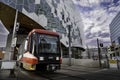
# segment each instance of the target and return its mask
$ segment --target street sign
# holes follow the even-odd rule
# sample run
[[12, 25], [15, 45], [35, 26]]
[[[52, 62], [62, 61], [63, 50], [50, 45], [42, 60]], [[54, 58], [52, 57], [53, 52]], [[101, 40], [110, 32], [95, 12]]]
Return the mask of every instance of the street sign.
[[112, 64], [116, 64], [118, 62], [115, 60], [109, 60], [109, 63]]
[[14, 39], [13, 37], [12, 44], [11, 46], [14, 47], [16, 46], [17, 38], [15, 37]]
[[117, 60], [109, 60], [110, 69], [111, 68], [117, 68]]

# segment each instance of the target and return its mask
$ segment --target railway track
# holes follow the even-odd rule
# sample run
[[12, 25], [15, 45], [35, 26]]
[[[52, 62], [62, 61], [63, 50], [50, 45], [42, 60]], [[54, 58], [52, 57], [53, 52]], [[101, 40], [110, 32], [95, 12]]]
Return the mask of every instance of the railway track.
[[[41, 78], [44, 78], [41, 80], [45, 80], [43, 79], [48, 80], [87, 80], [87, 79], [82, 77], [68, 74], [61, 72], [58, 71], [54, 72], [47, 72], [33, 71], [27, 71], [23, 69], [18, 68], [20, 69], [18, 70], [22, 72], [21, 73], [26, 75], [30, 78], [32, 79], [34, 76], [34, 79], [32, 80], [37, 80]], [[78, 70], [80, 71], [72, 70], [70, 71], [75, 72], [79, 72], [77, 73], [83, 72], [81, 73], [85, 72], [85, 73], [88, 71], [82, 71]], [[65, 69], [69, 71], [71, 70], [69, 69]], [[63, 70], [65, 70], [64, 68]], [[60, 71], [61, 71], [61, 70], [60, 69]], [[74, 73], [73, 72], [73, 74], [74, 74]]]
[[[26, 77], [28, 76], [30, 79], [31, 80], [120, 80], [119, 74], [118, 73], [117, 75], [115, 70], [114, 72], [109, 70], [105, 70], [97, 72], [90, 72], [92, 73], [88, 72], [89, 73], [87, 74], [80, 74], [85, 72], [86, 73], [87, 73], [87, 71], [80, 70], [82, 71], [78, 70], [80, 71], [74, 70], [72, 70], [68, 69], [70, 70], [66, 69], [68, 70], [63, 69], [61, 70], [66, 71], [66, 73], [57, 71], [53, 73], [54, 72], [45, 72], [35, 71], [37, 72], [32, 71], [28, 71], [22, 70], [22, 72], [23, 72], [28, 75]], [[76, 73], [75, 75], [70, 75], [73, 74]], [[120, 73], [119, 71], [116, 72]]]
[[56, 72], [53, 73], [49, 72], [42, 72], [36, 71], [38, 72], [30, 72], [35, 75], [40, 76], [49, 80], [88, 80], [86, 79], [81, 77], [69, 75], [70, 74], [64, 74]]

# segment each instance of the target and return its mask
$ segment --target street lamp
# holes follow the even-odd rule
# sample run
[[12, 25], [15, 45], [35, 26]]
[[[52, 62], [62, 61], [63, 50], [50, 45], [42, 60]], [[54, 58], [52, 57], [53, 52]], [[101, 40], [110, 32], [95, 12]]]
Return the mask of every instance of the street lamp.
[[[15, 18], [13, 31], [11, 43], [11, 53], [10, 60], [14, 60], [14, 49], [16, 45], [17, 38], [16, 37], [16, 31], [18, 31], [19, 27], [19, 23], [17, 23], [18, 14], [18, 10], [16, 10], [16, 13]], [[10, 72], [9, 77], [15, 77], [14, 69], [11, 69]]]

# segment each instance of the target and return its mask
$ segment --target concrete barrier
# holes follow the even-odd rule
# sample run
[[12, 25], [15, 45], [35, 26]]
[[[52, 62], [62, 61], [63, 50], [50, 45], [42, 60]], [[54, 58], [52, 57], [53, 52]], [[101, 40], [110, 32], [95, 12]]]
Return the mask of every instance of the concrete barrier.
[[0, 60], [0, 69], [5, 69], [3, 70], [7, 69], [5, 70], [14, 69], [16, 65], [16, 61], [12, 60], [14, 61], [10, 60], [12, 61], [6, 60]]
[[[98, 60], [88, 59], [76, 59], [72, 58], [71, 61], [72, 65], [76, 65], [90, 67], [99, 67], [99, 61]], [[67, 65], [69, 64], [69, 58], [63, 58], [62, 60], [62, 64]]]

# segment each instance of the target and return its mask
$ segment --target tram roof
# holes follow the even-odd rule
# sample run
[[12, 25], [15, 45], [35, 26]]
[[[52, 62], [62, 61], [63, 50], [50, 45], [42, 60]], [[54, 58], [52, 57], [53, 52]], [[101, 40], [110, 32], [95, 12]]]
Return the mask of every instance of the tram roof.
[[59, 36], [60, 35], [56, 32], [53, 32], [48, 30], [38, 29], [34, 29], [29, 33], [29, 37], [32, 33], [36, 32], [42, 34], [46, 34], [55, 36]]

